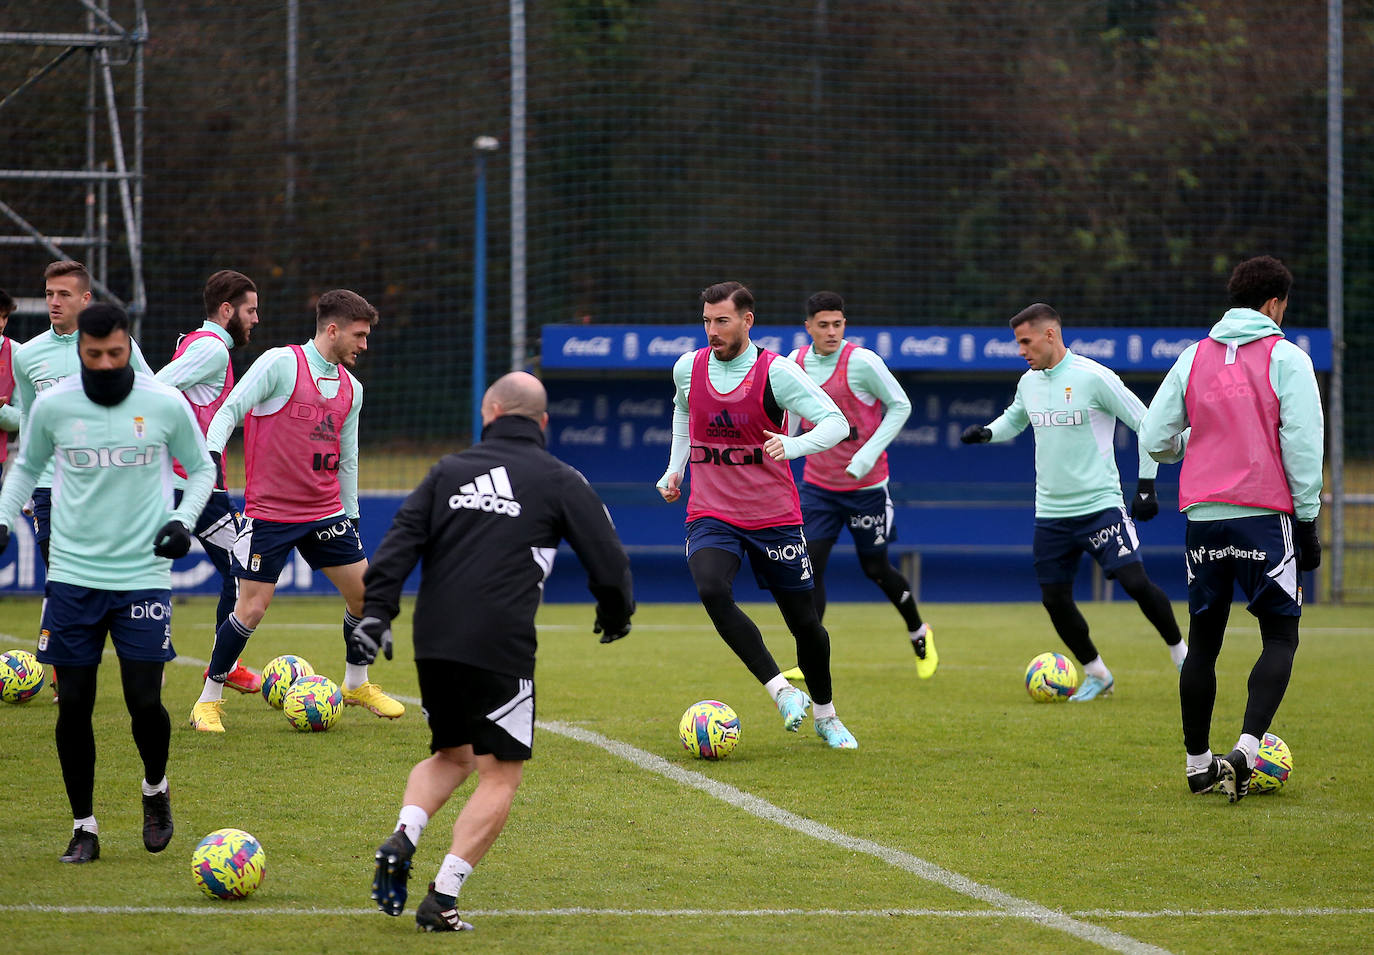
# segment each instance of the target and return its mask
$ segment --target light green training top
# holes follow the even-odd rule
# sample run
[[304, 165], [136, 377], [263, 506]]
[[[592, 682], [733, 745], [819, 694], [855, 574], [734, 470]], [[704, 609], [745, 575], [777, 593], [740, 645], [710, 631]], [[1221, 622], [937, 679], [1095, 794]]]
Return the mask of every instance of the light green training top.
[[[871, 471], [884, 451], [900, 432], [911, 411], [911, 404], [905, 392], [880, 357], [869, 349], [860, 346], [852, 349], [847, 372], [848, 386], [858, 399], [868, 405], [880, 401], [884, 407], [883, 418], [875, 432], [855, 453], [846, 467], [846, 473], [857, 480]], [[808, 349], [804, 371], [820, 387], [833, 375], [846, 342], [842, 340], [838, 348], [829, 355], [822, 355], [812, 347]], [[869, 486], [865, 490], [887, 486], [888, 478]], [[795, 362], [798, 358], [800, 349], [794, 349], [787, 357]]]
[[[1113, 371], [1094, 360], [1067, 351], [1059, 363], [1047, 370], [1029, 370], [1020, 378], [1013, 403], [989, 426], [993, 441], [1009, 441], [1030, 425], [1034, 427], [1036, 482], [1035, 514], [1037, 518], [1063, 518], [1085, 516], [1111, 508], [1124, 507], [1120, 479], [1115, 460], [1114, 441], [1117, 419], [1137, 433], [1147, 408]], [[1138, 442], [1139, 478], [1154, 479], [1159, 466]]]
[[[1294, 518], [1300, 521], [1314, 521], [1320, 512], [1324, 445], [1324, 418], [1317, 382], [1310, 357], [1293, 343], [1285, 340], [1276, 343], [1270, 357], [1269, 380], [1280, 402], [1279, 447], [1294, 506]], [[1183, 351], [1156, 393], [1140, 432], [1141, 445], [1160, 462], [1173, 463], [1182, 459], [1189, 430], [1185, 394], [1197, 347], [1196, 343]], [[1209, 331], [1209, 338], [1239, 345], [1283, 333], [1269, 317], [1251, 308], [1233, 308]], [[1211, 521], [1276, 513], [1267, 509], [1216, 502], [1201, 502], [1186, 509], [1189, 521]]]
[[[71, 376], [80, 377], [81, 364], [78, 349], [79, 331], [66, 335], [59, 334], [50, 327], [23, 344], [13, 362], [16, 385], [16, 404], [21, 413], [20, 438], [22, 445], [26, 426], [24, 419], [38, 394]], [[130, 337], [131, 363], [136, 372], [152, 373], [137, 343]], [[48, 488], [53, 484], [53, 466], [49, 463], [38, 480], [37, 487]]]
[[[217, 398], [224, 383], [230, 360], [229, 352], [234, 346], [232, 338], [226, 330], [216, 322], [206, 319], [197, 331], [209, 331], [215, 333], [223, 347], [211, 338], [203, 337], [192, 342], [181, 355], [175, 358], [155, 374], [158, 380], [182, 392], [188, 400], [198, 405], [208, 405]], [[184, 479], [174, 475], [177, 487], [184, 487]]]
[[[0, 521], [14, 530], [20, 519], [20, 511], [43, 473], [53, 472], [49, 580], [102, 590], [171, 589], [171, 560], [153, 555], [154, 536], [170, 518], [191, 529], [208, 499], [215, 473], [198, 426], [180, 393], [157, 382], [150, 374], [138, 372], [130, 394], [119, 404], [106, 407], [87, 398], [78, 374], [45, 390], [26, 412], [25, 440], [19, 457], [0, 494]], [[189, 477], [180, 507], [173, 508], [172, 456], [187, 468]]]
[[[297, 369], [295, 355], [291, 348], [283, 346], [266, 350], [237, 384], [212, 420], [205, 440], [209, 450], [222, 453], [235, 427], [249, 414], [265, 416], [280, 410], [289, 399], [295, 387]], [[348, 374], [353, 390], [352, 404], [340, 432], [340, 461], [337, 475], [340, 486], [342, 513], [355, 520], [359, 515], [357, 486], [358, 464], [358, 421], [363, 401], [362, 384], [343, 367], [326, 361], [311, 339], [302, 345], [310, 371], [321, 394], [328, 399], [337, 395], [342, 374]]]
[[[770, 364], [768, 379], [775, 399], [781, 409], [813, 422], [816, 426], [803, 436], [781, 436], [786, 461], [832, 447], [849, 435], [849, 423], [830, 397], [815, 384], [795, 362], [780, 356]], [[672, 372], [675, 388], [673, 426], [673, 437], [668, 468], [656, 486], [666, 489], [670, 475], [684, 473], [690, 453], [688, 399], [696, 351], [684, 353], [675, 363]], [[739, 355], [725, 363], [709, 355], [707, 365], [710, 384], [722, 393], [731, 391], [741, 383], [757, 359], [759, 348], [749, 340]]]

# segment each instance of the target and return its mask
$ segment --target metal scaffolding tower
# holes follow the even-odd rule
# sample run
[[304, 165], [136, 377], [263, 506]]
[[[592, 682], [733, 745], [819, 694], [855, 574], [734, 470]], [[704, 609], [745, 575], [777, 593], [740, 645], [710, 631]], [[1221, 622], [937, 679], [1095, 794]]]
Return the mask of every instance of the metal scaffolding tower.
[[[51, 82], [74, 71], [67, 64], [79, 64], [82, 53], [86, 62], [85, 156], [81, 168], [0, 168], [0, 211], [20, 232], [0, 236], [0, 245], [31, 246], [46, 250], [58, 259], [79, 258], [91, 272], [93, 289], [107, 300], [128, 309], [136, 333], [147, 304], [142, 262], [142, 226], [144, 119], [144, 52], [149, 34], [143, 0], [132, 0], [129, 27], [110, 14], [110, 0], [73, 0], [86, 11], [84, 33], [0, 32], [0, 45], [56, 48], [55, 57], [0, 97], [0, 121], [5, 106], [40, 82]], [[5, 182], [23, 181], [76, 182], [85, 183], [84, 227], [80, 235], [54, 235], [43, 229], [37, 215], [15, 207], [5, 193]], [[108, 210], [111, 183], [116, 189], [129, 263], [130, 289], [126, 300], [109, 289], [109, 250], [119, 237], [111, 237]], [[127, 155], [116, 92], [115, 71], [132, 65], [132, 156]], [[99, 155], [100, 133], [107, 134], [108, 155]]]

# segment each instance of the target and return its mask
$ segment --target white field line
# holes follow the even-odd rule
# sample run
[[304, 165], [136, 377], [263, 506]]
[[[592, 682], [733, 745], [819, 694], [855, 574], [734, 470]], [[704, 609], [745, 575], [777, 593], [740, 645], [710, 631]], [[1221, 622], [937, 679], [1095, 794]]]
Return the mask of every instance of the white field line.
[[1159, 953], [1165, 950], [1108, 929], [1077, 920], [1061, 912], [1010, 895], [902, 851], [850, 835], [782, 809], [760, 798], [696, 772], [684, 769], [654, 754], [567, 723], [539, 721], [540, 729], [596, 746], [645, 770], [703, 792], [732, 806], [801, 834], [850, 850], [868, 854], [928, 881], [1003, 910], [1012, 915], [1085, 940], [1114, 951], [1133, 953]]
[[[481, 917], [563, 917], [581, 916], [643, 918], [823, 917], [866, 918], [916, 917], [922, 918], [1005, 919], [1023, 917], [1014, 912], [1000, 909], [961, 910], [934, 909], [638, 909], [569, 907], [548, 909], [463, 909], [466, 915]], [[215, 906], [100, 906], [96, 905], [0, 904], [0, 913], [94, 914], [123, 915], [173, 915], [354, 916], [371, 917], [383, 914], [374, 907], [338, 908], [283, 908], [256, 906], [238, 901]], [[1172, 918], [1234, 918], [1374, 915], [1374, 908], [1280, 908], [1272, 909], [1161, 910], [1151, 911], [1108, 910], [1083, 910], [1063, 913], [1071, 917], [1137, 919]]]

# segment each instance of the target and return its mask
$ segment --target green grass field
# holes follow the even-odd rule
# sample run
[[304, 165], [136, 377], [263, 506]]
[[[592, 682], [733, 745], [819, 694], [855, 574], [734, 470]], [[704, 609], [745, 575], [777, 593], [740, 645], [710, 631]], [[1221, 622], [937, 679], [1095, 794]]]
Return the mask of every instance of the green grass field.
[[[224, 737], [199, 735], [185, 725], [210, 645], [211, 601], [177, 603], [174, 640], [183, 657], [169, 667], [165, 698], [173, 723], [170, 776], [177, 832], [167, 851], [154, 857], [141, 848], [138, 764], [113, 669], [104, 672], [96, 712], [101, 860], [85, 867], [59, 865], [71, 820], [57, 765], [48, 690], [24, 706], [0, 705], [5, 820], [0, 836], [0, 905], [9, 949], [23, 951], [343, 950], [529, 952], [1221, 951], [1366, 952], [1374, 945], [1374, 804], [1364, 772], [1374, 723], [1369, 608], [1309, 607], [1291, 686], [1273, 729], [1291, 744], [1296, 766], [1284, 790], [1231, 805], [1221, 795], [1190, 796], [1184, 780], [1175, 674], [1164, 648], [1132, 604], [1086, 604], [1083, 609], [1118, 684], [1114, 697], [1087, 705], [1035, 705], [1023, 691], [1022, 668], [1037, 651], [1060, 648], [1039, 605], [924, 605], [943, 659], [933, 680], [919, 681], [894, 611], [883, 604], [830, 605], [837, 707], [862, 746], [857, 752], [829, 751], [806, 722], [798, 735], [783, 732], [774, 706], [692, 605], [643, 606], [627, 640], [599, 646], [587, 605], [543, 609], [535, 751], [507, 830], [464, 889], [459, 908], [478, 931], [448, 942], [414, 933], [413, 900], [401, 919], [383, 917], [367, 898], [375, 847], [393, 826], [408, 768], [428, 750], [418, 703], [394, 724], [351, 709], [328, 734], [298, 734], [258, 697], [229, 696]], [[280, 652], [298, 652], [335, 680], [343, 676], [339, 602], [299, 598], [275, 604], [244, 655], [256, 667]], [[192, 885], [189, 856], [200, 836], [223, 825], [245, 828], [261, 840], [268, 857], [265, 885], [244, 902], [214, 903]], [[1246, 676], [1259, 647], [1251, 617], [1237, 607], [1220, 664], [1213, 748], [1229, 750], [1239, 730]], [[680, 713], [700, 698], [722, 698], [741, 714], [743, 741], [728, 761], [691, 761], [675, 738]], [[457, 802], [434, 819], [417, 852], [412, 888], [421, 893], [444, 855]], [[395, 661], [376, 664], [372, 677], [411, 703], [418, 693], [404, 616]], [[0, 599], [4, 645], [32, 647], [39, 609], [37, 600]], [[790, 642], [773, 607], [752, 607], [782, 665], [792, 664]]]

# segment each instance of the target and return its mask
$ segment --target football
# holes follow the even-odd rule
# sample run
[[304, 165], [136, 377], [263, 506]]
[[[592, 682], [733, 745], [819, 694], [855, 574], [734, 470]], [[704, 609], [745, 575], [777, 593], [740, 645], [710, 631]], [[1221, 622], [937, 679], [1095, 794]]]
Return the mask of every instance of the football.
[[223, 828], [210, 833], [193, 850], [191, 867], [194, 883], [210, 897], [225, 900], [246, 898], [260, 886], [265, 874], [265, 854], [259, 842], [247, 832], [234, 828]]
[[22, 703], [33, 697], [43, 687], [45, 680], [44, 668], [30, 651], [15, 649], [0, 654], [0, 698], [9, 703]]
[[342, 691], [338, 685], [326, 677], [318, 675], [310, 675], [298, 679], [286, 693], [283, 700], [282, 709], [287, 719], [300, 732], [318, 732], [327, 730], [338, 720], [344, 705]]
[[1293, 764], [1291, 752], [1287, 744], [1273, 733], [1266, 733], [1262, 739], [1254, 769], [1249, 782], [1249, 793], [1271, 793], [1282, 787], [1289, 777]]
[[740, 737], [740, 722], [737, 715], [730, 706], [718, 701], [704, 700], [693, 705], [684, 713], [679, 726], [680, 740], [689, 753], [698, 758], [714, 760], [728, 756], [738, 744]]
[[303, 677], [315, 674], [313, 668], [305, 659], [289, 654], [285, 654], [274, 658], [263, 668], [261, 693], [265, 701], [274, 708], [281, 709], [287, 692], [296, 681]]
[[1074, 663], [1062, 654], [1051, 652], [1044, 652], [1032, 659], [1025, 672], [1025, 687], [1032, 699], [1037, 702], [1063, 702], [1071, 697], [1079, 686], [1079, 675]]

